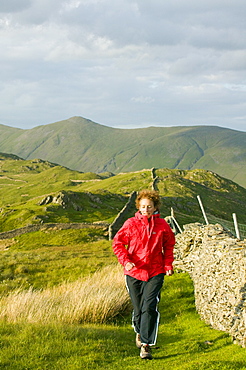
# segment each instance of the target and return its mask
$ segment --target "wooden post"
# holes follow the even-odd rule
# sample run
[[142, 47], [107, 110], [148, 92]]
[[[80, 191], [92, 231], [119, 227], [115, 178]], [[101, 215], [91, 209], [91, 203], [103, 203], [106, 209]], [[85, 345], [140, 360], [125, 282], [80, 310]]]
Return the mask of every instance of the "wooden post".
[[233, 213], [232, 215], [233, 217], [234, 225], [237, 239], [240, 239], [240, 235], [237, 221], [236, 213]]
[[209, 225], [209, 223], [205, 212], [203, 206], [202, 202], [199, 195], [198, 194], [197, 198], [201, 209], [203, 214], [204, 220], [205, 218], [206, 225]]

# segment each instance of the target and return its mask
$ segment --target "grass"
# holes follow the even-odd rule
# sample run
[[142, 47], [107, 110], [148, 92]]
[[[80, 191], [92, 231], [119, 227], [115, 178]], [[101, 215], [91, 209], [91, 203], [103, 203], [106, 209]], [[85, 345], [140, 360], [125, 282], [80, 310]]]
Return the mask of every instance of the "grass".
[[[5, 294], [10, 291], [21, 288], [26, 289], [32, 287], [35, 289], [41, 289], [58, 285], [64, 281], [71, 282], [89, 274], [94, 272], [106, 264], [115, 262], [115, 258], [112, 251], [111, 244], [104, 236], [102, 230], [91, 228], [77, 230], [56, 230], [52, 229], [48, 230], [29, 233], [17, 237], [13, 240], [9, 240], [9, 249], [0, 251], [0, 294]], [[8, 245], [5, 239], [5, 246]]]
[[[100, 194], [92, 194], [88, 192], [68, 191], [64, 191], [51, 192], [44, 195], [37, 196], [31, 199], [22, 199], [19, 203], [7, 204], [3, 207], [0, 216], [1, 225], [0, 230], [2, 231], [6, 231], [32, 224], [49, 223], [97, 222], [99, 221], [112, 222], [118, 213], [124, 206], [128, 199], [128, 198], [105, 191], [102, 190]], [[53, 203], [42, 205], [38, 204], [49, 195], [56, 196], [60, 194], [65, 194], [67, 201], [66, 205]], [[44, 191], [37, 188], [37, 195], [39, 191]], [[16, 201], [14, 193], [12, 198]]]
[[105, 179], [102, 181], [84, 183], [76, 187], [82, 190], [88, 190], [92, 192], [102, 191], [104, 189], [110, 189], [111, 193], [119, 194], [130, 193], [134, 191], [152, 187], [151, 186], [152, 182], [151, 174], [151, 170], [142, 170], [142, 171], [123, 173], [118, 174], [115, 176]]
[[144, 361], [139, 358], [139, 350], [135, 347], [133, 330], [130, 325], [131, 315], [116, 319], [107, 325], [103, 324], [66, 325], [59, 323], [48, 324], [12, 323], [0, 322], [0, 369], [22, 370], [26, 369], [30, 370], [59, 369], [69, 370], [86, 369], [129, 369], [140, 370], [150, 368], [154, 370], [169, 368], [176, 370], [229, 370], [246, 369], [245, 358], [245, 349], [233, 344], [229, 336], [225, 333], [212, 329], [201, 321], [195, 311], [192, 283], [188, 275], [180, 273], [167, 278], [162, 293], [162, 297], [159, 307], [161, 314], [161, 322], [159, 330], [158, 343], [159, 348], [153, 349], [154, 360], [150, 361]]
[[0, 319], [13, 323], [22, 322], [49, 324], [53, 322], [58, 323], [72, 324], [77, 323], [106, 323], [119, 315], [123, 315], [129, 307], [129, 298], [125, 287], [122, 269], [119, 265], [109, 265], [87, 277], [71, 283], [64, 283], [58, 286], [53, 287], [40, 290], [33, 290], [31, 287], [28, 291], [17, 290], [3, 297], [0, 301]]
[[[19, 236], [9, 248], [0, 252], [2, 269], [8, 266], [13, 275], [6, 277], [0, 284], [2, 291], [0, 304], [3, 316], [0, 322], [0, 369], [21, 370], [37, 370], [116, 369], [145, 369], [150, 367], [154, 370], [165, 368], [180, 369], [227, 370], [246, 369], [245, 360], [245, 350], [232, 342], [228, 334], [213, 329], [200, 320], [195, 307], [192, 281], [187, 274], [177, 274], [166, 278], [159, 307], [161, 314], [158, 342], [159, 349], [153, 349], [154, 361], [146, 362], [139, 358], [139, 352], [134, 343], [135, 336], [131, 327], [131, 316], [124, 302], [119, 314], [116, 307], [126, 292], [115, 288], [116, 277], [110, 275], [111, 266], [115, 266], [116, 259], [112, 252], [111, 243], [94, 229], [82, 230], [51, 230]], [[111, 305], [106, 306], [108, 296], [103, 287], [103, 280], [107, 282], [112, 292], [117, 294], [112, 296]], [[105, 266], [110, 266], [103, 270], [103, 277], [96, 272]], [[90, 303], [92, 289], [95, 293], [94, 303]], [[82, 316], [83, 307], [87, 309], [87, 316]], [[109, 315], [104, 315], [102, 310], [106, 308]], [[95, 312], [100, 319], [95, 320]], [[5, 311], [9, 301], [8, 312]], [[123, 272], [119, 266], [118, 272]]]
[[[159, 332], [158, 349], [154, 349], [154, 359], [151, 363], [140, 360], [138, 351], [134, 344], [134, 334], [130, 324], [132, 315], [125, 310], [119, 314], [106, 316], [101, 324], [89, 323], [99, 321], [92, 319], [91, 313], [86, 319], [78, 309], [82, 301], [81, 284], [87, 276], [116, 261], [112, 251], [111, 244], [106, 238], [105, 231], [92, 228], [78, 230], [60, 230], [52, 229], [29, 233], [10, 240], [0, 241], [0, 290], [2, 309], [7, 306], [8, 298], [15, 313], [15, 324], [5, 311], [0, 322], [0, 369], [21, 370], [68, 369], [144, 369], [150, 367], [154, 370], [170, 367], [174, 370], [184, 369], [191, 370], [225, 370], [246, 369], [245, 360], [245, 350], [233, 344], [230, 337], [225, 333], [214, 330], [201, 321], [195, 310], [193, 286], [189, 276], [185, 274], [179, 274], [166, 278], [160, 308], [162, 318]], [[126, 202], [127, 196], [133, 190], [149, 187], [151, 182], [149, 169], [135, 173], [121, 174], [109, 178], [99, 179], [91, 173], [83, 174], [40, 161], [15, 161], [4, 168], [4, 174], [10, 178], [2, 178], [1, 188], [4, 192], [1, 207], [1, 215], [2, 231], [43, 220], [47, 222], [90, 222], [113, 219]], [[232, 183], [223, 182], [221, 178], [207, 175], [206, 171], [190, 171], [162, 170], [157, 173], [161, 179], [158, 184], [164, 200], [162, 215], [169, 215], [169, 207], [174, 206], [175, 215], [181, 226], [187, 222], [198, 221], [201, 213], [194, 199], [198, 190], [206, 201], [205, 208], [211, 210], [217, 209], [221, 213], [237, 206], [236, 199], [245, 199], [245, 190]], [[57, 195], [61, 190], [76, 198], [81, 211], [55, 204], [39, 206], [39, 201], [46, 195]], [[87, 280], [90, 293], [95, 282], [100, 286], [103, 279], [93, 274], [92, 280]], [[71, 309], [70, 302], [77, 313], [73, 320], [68, 320], [72, 313], [66, 315], [66, 310]], [[110, 282], [110, 288], [114, 287], [115, 278], [105, 271], [105, 276]], [[117, 303], [124, 294], [116, 290], [117, 296], [112, 299]], [[245, 215], [242, 201], [238, 208], [240, 215]], [[37, 316], [31, 316], [30, 312], [35, 305], [35, 300]], [[98, 313], [102, 318], [102, 304], [98, 303]], [[103, 292], [100, 302], [105, 302]], [[75, 296], [72, 292], [77, 291], [81, 292]], [[19, 304], [22, 297], [22, 312]], [[89, 298], [84, 304], [89, 307]], [[17, 162], [22, 163], [21, 171]], [[71, 183], [71, 179], [80, 181]], [[26, 313], [27, 302], [29, 309]], [[100, 297], [98, 290], [96, 296]]]

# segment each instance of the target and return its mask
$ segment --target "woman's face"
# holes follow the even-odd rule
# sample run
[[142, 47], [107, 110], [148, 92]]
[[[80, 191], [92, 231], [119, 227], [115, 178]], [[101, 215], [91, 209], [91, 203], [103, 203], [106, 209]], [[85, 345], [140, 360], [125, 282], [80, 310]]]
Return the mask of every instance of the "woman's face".
[[140, 200], [139, 205], [139, 210], [141, 214], [147, 216], [149, 219], [152, 216], [156, 209], [152, 200], [143, 198], [143, 199]]

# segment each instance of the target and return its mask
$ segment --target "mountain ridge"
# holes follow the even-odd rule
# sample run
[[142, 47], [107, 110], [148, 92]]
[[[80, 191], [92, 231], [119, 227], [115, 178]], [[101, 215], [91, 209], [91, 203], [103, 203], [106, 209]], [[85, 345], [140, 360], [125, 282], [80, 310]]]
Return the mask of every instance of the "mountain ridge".
[[38, 158], [62, 165], [71, 169], [84, 172], [92, 171], [98, 173], [110, 171], [114, 173], [134, 171], [152, 167], [161, 168], [194, 169], [199, 168], [213, 171], [246, 187], [246, 133], [240, 131], [214, 126], [190, 126], [158, 127], [152, 126], [145, 128], [126, 129], [112, 128], [81, 117], [72, 117], [66, 120], [39, 126], [27, 130], [11, 128], [0, 124], [0, 151], [17, 155], [24, 159], [33, 159]]

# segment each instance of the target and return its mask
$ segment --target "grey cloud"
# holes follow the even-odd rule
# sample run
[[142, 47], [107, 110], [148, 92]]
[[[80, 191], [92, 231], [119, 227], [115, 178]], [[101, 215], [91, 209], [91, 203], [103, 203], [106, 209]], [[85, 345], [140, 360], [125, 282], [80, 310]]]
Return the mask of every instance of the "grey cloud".
[[59, 18], [59, 11], [62, 4], [62, 0], [57, 0], [53, 1], [47, 0], [20, 0], [20, 6], [18, 0], [11, 0], [13, 3], [13, 5], [8, 7], [10, 8], [9, 12], [12, 16], [11, 21], [13, 25], [18, 24], [23, 26], [32, 24], [36, 25], [40, 25], [45, 23], [49, 23], [53, 21], [56, 22]]
[[[196, 47], [227, 48], [245, 47], [246, 37], [242, 37], [245, 33], [244, 16], [246, 9], [246, 3], [241, 0], [229, 1], [212, 0], [186, 1], [159, 1], [139, 0], [134, 2], [127, 0], [119, 0], [115, 2], [111, 0], [97, 1], [64, 1], [36, 0], [30, 5], [30, 0], [20, 1], [14, 0], [11, 9], [19, 4], [25, 5], [26, 11], [16, 15], [18, 22], [38, 24], [51, 22], [70, 27], [71, 38], [76, 27], [83, 36], [83, 31], [92, 33], [98, 36], [108, 38], [120, 46], [132, 43], [145, 43], [161, 45], [175, 45], [183, 43], [190, 44]], [[243, 34], [238, 32], [239, 28]]]
[[31, 0], [1, 0], [0, 5], [0, 13], [14, 13], [23, 11], [29, 8], [31, 4]]

